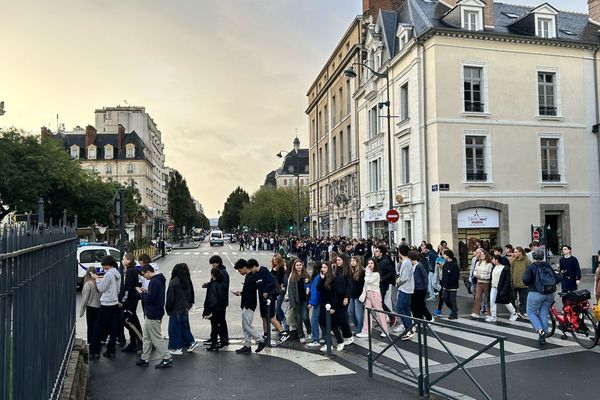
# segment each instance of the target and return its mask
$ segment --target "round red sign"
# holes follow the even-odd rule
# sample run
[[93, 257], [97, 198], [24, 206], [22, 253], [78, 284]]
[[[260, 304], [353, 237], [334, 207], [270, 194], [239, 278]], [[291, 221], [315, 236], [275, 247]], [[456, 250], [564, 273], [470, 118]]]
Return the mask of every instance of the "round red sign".
[[173, 225], [175, 224], [170, 224], [168, 225], [168, 229], [169, 231], [173, 230], [175, 226]]
[[532, 236], [534, 240], [539, 240], [540, 236], [540, 235], [539, 231], [535, 230], [534, 231]]
[[399, 219], [399, 214], [397, 210], [391, 209], [393, 210], [389, 210], [386, 214], [386, 220], [391, 223], [394, 223], [398, 221]]

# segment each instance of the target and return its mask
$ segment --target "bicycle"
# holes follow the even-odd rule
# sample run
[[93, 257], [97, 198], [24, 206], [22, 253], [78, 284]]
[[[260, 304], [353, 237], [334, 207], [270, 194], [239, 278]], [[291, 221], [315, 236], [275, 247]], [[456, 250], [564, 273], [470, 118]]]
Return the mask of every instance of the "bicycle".
[[567, 340], [567, 333], [570, 333], [578, 344], [587, 349], [591, 349], [597, 344], [598, 336], [597, 328], [598, 323], [590, 312], [590, 303], [591, 293], [586, 289], [565, 293], [558, 293], [563, 302], [563, 311], [561, 316], [555, 308], [553, 301], [550, 312], [550, 325], [547, 337], [551, 337], [554, 333], [558, 322], [558, 327], [562, 333], [561, 339]]

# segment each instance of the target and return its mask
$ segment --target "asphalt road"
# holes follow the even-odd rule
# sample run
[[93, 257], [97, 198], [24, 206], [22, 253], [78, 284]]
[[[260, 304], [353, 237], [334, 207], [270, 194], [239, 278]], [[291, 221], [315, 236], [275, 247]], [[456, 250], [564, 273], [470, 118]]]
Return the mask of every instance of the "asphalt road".
[[[163, 371], [139, 368], [134, 365], [137, 356], [120, 352], [114, 360], [103, 359], [91, 361], [91, 399], [120, 398], [143, 399], [150, 397], [160, 399], [214, 399], [313, 398], [326, 394], [330, 399], [365, 398], [418, 398], [414, 385], [405, 385], [406, 381], [396, 377], [393, 373], [407, 373], [410, 367], [418, 367], [418, 345], [415, 338], [408, 342], [397, 342], [400, 355], [392, 348], [386, 351], [375, 365], [376, 378], [368, 378], [367, 371], [368, 340], [358, 338], [355, 344], [329, 359], [291, 339], [278, 348], [266, 349], [262, 354], [238, 355], [233, 351], [241, 346], [237, 340], [241, 337], [239, 298], [231, 294], [227, 317], [232, 344], [227, 351], [214, 354], [197, 349], [195, 353], [175, 356], [173, 369]], [[468, 319], [472, 299], [461, 286], [459, 297], [459, 320], [452, 322], [443, 317], [437, 320], [450, 326], [433, 328], [445, 345], [429, 336], [430, 382], [457, 365], [445, 349], [444, 345], [462, 362], [491, 340], [452, 329], [457, 326], [506, 336], [506, 369], [509, 399], [531, 399], [597, 398], [595, 384], [597, 366], [600, 362], [599, 349], [584, 350], [570, 339], [564, 342], [557, 333], [542, 349], [536, 342], [536, 335], [527, 321], [509, 322], [505, 313], [493, 324]], [[223, 247], [210, 247], [205, 242], [197, 249], [174, 249], [165, 260], [157, 260], [160, 271], [168, 277], [173, 266], [181, 261], [187, 263], [192, 273], [197, 303], [189, 314], [192, 331], [197, 339], [207, 338], [211, 324], [201, 318], [204, 292], [201, 286], [209, 277], [209, 256], [220, 254], [230, 273], [232, 290], [241, 287], [242, 277], [231, 267], [238, 258], [256, 258], [261, 265], [270, 266], [271, 252], [239, 251], [237, 244], [227, 244]], [[497, 345], [467, 365], [467, 370], [493, 399], [502, 399], [499, 350]], [[446, 392], [467, 399], [480, 399], [484, 398], [464, 372], [459, 370], [441, 381], [436, 387]], [[384, 349], [389, 342], [375, 334], [373, 346], [376, 352]], [[78, 337], [85, 337], [85, 319], [80, 319], [77, 327]], [[585, 276], [582, 286], [592, 289], [592, 276]], [[163, 320], [163, 334], [167, 336], [167, 322]], [[255, 326], [261, 322], [255, 316]], [[434, 303], [427, 302], [431, 311]], [[505, 311], [501, 305], [498, 312]]]

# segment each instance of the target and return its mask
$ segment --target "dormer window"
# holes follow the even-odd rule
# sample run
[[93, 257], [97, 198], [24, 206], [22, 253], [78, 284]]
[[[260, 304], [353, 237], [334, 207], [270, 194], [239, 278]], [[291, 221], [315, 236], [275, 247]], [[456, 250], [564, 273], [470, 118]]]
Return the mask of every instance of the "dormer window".
[[134, 158], [135, 156], [135, 146], [132, 144], [130, 144], [126, 146], [126, 158]]
[[477, 31], [482, 30], [483, 22], [482, 14], [482, 10], [477, 8], [462, 7], [462, 28], [471, 31]]
[[73, 145], [72, 147], [71, 145], [70, 152], [71, 158], [76, 159], [78, 159], [80, 151], [79, 150], [79, 146], [75, 145]]
[[97, 151], [95, 146], [94, 145], [90, 145], [88, 148], [88, 159], [96, 159], [97, 157]]
[[114, 155], [114, 150], [113, 146], [109, 145], [106, 145], [104, 148], [104, 158], [107, 159], [113, 159]]
[[544, 38], [552, 38], [556, 37], [554, 26], [554, 18], [536, 17], [536, 36]]

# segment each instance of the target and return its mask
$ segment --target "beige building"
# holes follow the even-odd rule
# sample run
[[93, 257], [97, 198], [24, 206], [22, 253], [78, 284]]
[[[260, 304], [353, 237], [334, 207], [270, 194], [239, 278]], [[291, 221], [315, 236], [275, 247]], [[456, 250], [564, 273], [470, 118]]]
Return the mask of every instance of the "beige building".
[[479, 241], [488, 247], [507, 244], [528, 245], [531, 240], [531, 225], [547, 227], [548, 248], [556, 254], [562, 244], [571, 244], [583, 267], [591, 266], [590, 258], [600, 247], [600, 191], [599, 176], [597, 51], [599, 45], [600, 0], [590, 0], [591, 15], [559, 11], [546, 2], [537, 7], [519, 6], [480, 0], [434, 1], [407, 0], [398, 2], [377, 1], [384, 9], [371, 19], [364, 19], [365, 31], [363, 61], [374, 73], [365, 68], [357, 71], [359, 86], [355, 94], [358, 112], [362, 226], [363, 236], [386, 236], [388, 227], [384, 220], [388, 205], [388, 158], [386, 112], [386, 72], [389, 78], [392, 146], [392, 192], [394, 208], [400, 212], [400, 220], [392, 229], [396, 244], [402, 236], [413, 244], [425, 239], [435, 244], [446, 239], [465, 265], [469, 250]]
[[360, 207], [357, 133], [355, 129], [355, 103], [351, 96], [355, 89], [355, 83], [343, 74], [344, 70], [360, 59], [361, 17], [356, 17], [327, 61], [308, 91], [308, 107], [306, 111], [308, 118], [309, 133], [310, 181], [309, 186], [310, 208], [310, 232], [314, 237], [337, 236], [358, 237], [360, 232]]

